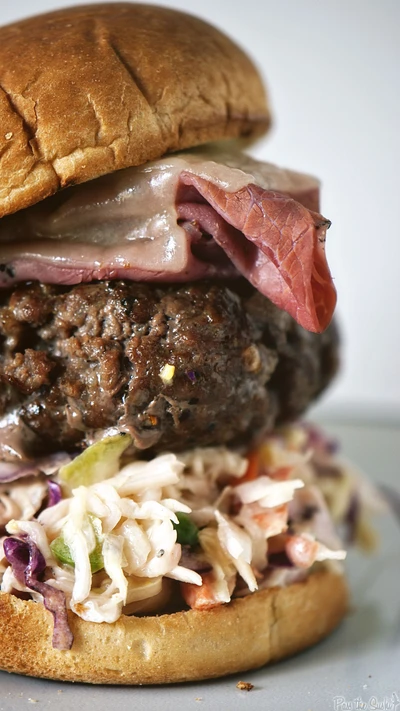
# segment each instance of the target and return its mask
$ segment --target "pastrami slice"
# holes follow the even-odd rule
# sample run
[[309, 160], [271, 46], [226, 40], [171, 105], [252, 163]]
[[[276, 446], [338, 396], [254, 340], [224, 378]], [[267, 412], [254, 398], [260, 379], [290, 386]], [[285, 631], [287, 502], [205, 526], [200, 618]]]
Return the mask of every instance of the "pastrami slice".
[[[186, 171], [180, 176], [183, 182], [195, 187], [204, 199], [228, 225], [225, 229], [222, 222], [214, 219], [213, 237], [241, 274], [277, 306], [285, 310], [301, 325], [309, 331], [321, 332], [329, 325], [336, 303], [336, 293], [327, 263], [324, 248], [326, 231], [330, 224], [322, 215], [311, 211], [288, 195], [266, 190], [252, 183], [234, 192], [227, 191], [210, 181]], [[192, 203], [191, 217], [195, 220], [198, 211], [201, 225], [201, 217], [205, 214], [201, 204]], [[185, 209], [181, 207], [180, 214], [185, 214]]]

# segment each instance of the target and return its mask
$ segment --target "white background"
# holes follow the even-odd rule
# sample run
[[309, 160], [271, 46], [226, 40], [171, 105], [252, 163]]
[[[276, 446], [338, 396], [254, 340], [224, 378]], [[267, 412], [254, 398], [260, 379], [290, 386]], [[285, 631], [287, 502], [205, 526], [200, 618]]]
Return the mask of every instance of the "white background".
[[[258, 157], [319, 176], [323, 183], [322, 212], [334, 222], [328, 234], [327, 253], [339, 295], [337, 311], [343, 334], [343, 372], [321, 405], [325, 413], [400, 420], [400, 185], [399, 177], [400, 149], [400, 0], [210, 0], [175, 0], [171, 3], [158, 0], [159, 5], [172, 5], [201, 16], [222, 28], [247, 49], [261, 69], [269, 87], [275, 119], [273, 131], [254, 151]], [[1, 22], [7, 23], [27, 15], [80, 2], [0, 0]]]

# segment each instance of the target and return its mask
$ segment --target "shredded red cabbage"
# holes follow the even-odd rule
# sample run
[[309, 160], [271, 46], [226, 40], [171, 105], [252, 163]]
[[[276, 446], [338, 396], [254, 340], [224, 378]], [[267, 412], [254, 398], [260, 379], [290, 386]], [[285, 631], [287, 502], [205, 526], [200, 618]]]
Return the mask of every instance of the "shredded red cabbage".
[[186, 374], [189, 379], [192, 383], [196, 382], [198, 376], [197, 375], [196, 371], [192, 370], [188, 370], [190, 371], [186, 371]]
[[62, 498], [62, 493], [61, 486], [57, 483], [49, 479], [48, 484], [48, 495], [47, 508], [53, 506], [58, 503]]
[[360, 501], [359, 496], [357, 492], [353, 492], [351, 496], [348, 508], [344, 518], [344, 523], [346, 535], [346, 541], [348, 544], [352, 544], [356, 541], [357, 527], [358, 523], [360, 514]]
[[335, 454], [340, 450], [339, 443], [336, 439], [330, 437], [318, 427], [311, 423], [304, 423], [304, 427], [308, 435], [308, 441], [307, 443], [308, 447], [314, 448], [317, 450], [322, 450], [328, 454]]
[[65, 594], [61, 591], [44, 582], [39, 581], [38, 577], [44, 572], [46, 565], [44, 557], [34, 542], [27, 537], [23, 540], [15, 537], [9, 537], [4, 540], [3, 545], [5, 555], [12, 568], [13, 572], [19, 583], [42, 595], [45, 607], [52, 613], [54, 620], [54, 626], [52, 644], [53, 648], [61, 650], [67, 650], [71, 648], [73, 641], [73, 635], [68, 623]]
[[62, 466], [70, 462], [73, 456], [64, 452], [59, 452], [43, 458], [26, 462], [10, 462], [0, 461], [0, 483], [9, 483], [28, 476], [43, 473], [47, 475], [53, 474]]
[[7, 483], [15, 481], [21, 478], [29, 476], [33, 474], [38, 474], [39, 472], [36, 462], [25, 463], [17, 462], [6, 462], [2, 461], [0, 464], [0, 483]]

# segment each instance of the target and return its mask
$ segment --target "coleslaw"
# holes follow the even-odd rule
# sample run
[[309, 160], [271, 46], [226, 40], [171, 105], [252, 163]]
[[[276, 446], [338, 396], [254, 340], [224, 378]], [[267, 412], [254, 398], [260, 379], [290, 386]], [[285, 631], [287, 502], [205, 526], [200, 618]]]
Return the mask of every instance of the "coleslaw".
[[[338, 459], [333, 446], [322, 433], [306, 424], [295, 424], [267, 437], [255, 453], [241, 453], [222, 447], [196, 449], [176, 455], [168, 452], [149, 461], [127, 461], [124, 454], [131, 442], [128, 434], [113, 434], [97, 442], [49, 477], [43, 474], [0, 484], [0, 520], [5, 535], [0, 539], [0, 575], [2, 592], [19, 595], [28, 593], [34, 600], [45, 603], [50, 588], [62, 595], [65, 612], [52, 610], [56, 628], [65, 627], [67, 608], [86, 621], [114, 623], [122, 614], [154, 614], [168, 608], [172, 600], [196, 609], [206, 609], [229, 602], [234, 596], [253, 593], [257, 588], [297, 581], [320, 563], [338, 566], [347, 554], [336, 529], [344, 525], [355, 496], [361, 501], [357, 525], [365, 519], [366, 489], [351, 469]], [[58, 635], [56, 643], [61, 649], [72, 645], [72, 639]], [[49, 485], [58, 487], [61, 495], [49, 497]]]

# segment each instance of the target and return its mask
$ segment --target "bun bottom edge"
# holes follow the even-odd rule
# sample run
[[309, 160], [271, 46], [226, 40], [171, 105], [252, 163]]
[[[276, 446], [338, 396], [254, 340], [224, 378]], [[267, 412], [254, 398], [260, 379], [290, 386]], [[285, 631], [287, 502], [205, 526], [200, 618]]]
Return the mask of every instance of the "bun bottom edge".
[[114, 624], [86, 622], [71, 613], [68, 618], [75, 638], [70, 651], [54, 650], [51, 644], [53, 625], [51, 614], [39, 603], [24, 601], [5, 593], [0, 593], [0, 637], [2, 641], [1, 670], [50, 679], [92, 683], [130, 685], [157, 684], [201, 680], [254, 669], [290, 656], [316, 643], [328, 635], [344, 617], [348, 609], [348, 589], [344, 576], [328, 570], [318, 570], [304, 580], [285, 587], [264, 589], [207, 611], [188, 610], [162, 616], [136, 617], [123, 616]]

